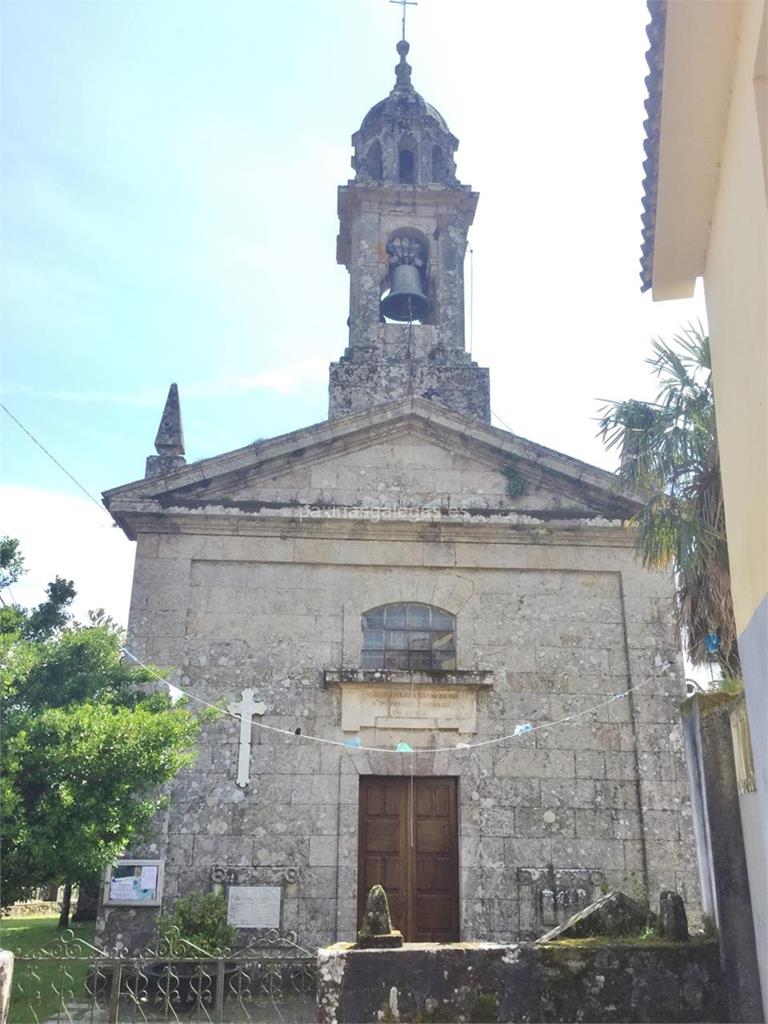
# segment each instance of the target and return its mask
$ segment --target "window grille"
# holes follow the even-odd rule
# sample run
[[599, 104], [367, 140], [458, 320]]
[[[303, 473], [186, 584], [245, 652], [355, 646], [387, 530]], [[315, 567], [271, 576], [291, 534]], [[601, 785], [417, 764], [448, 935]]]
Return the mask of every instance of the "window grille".
[[443, 610], [423, 604], [408, 603], [383, 606], [369, 611], [362, 616], [362, 668], [369, 670], [456, 670], [455, 618]]

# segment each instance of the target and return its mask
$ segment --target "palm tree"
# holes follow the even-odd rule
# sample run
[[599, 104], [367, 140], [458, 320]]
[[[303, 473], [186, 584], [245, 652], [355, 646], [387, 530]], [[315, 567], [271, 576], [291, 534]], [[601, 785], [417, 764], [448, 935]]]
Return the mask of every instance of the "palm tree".
[[607, 403], [601, 410], [600, 434], [607, 448], [619, 450], [619, 478], [646, 499], [643, 507], [631, 522], [637, 529], [638, 550], [644, 567], [663, 568], [672, 563], [676, 578], [678, 619], [689, 658], [694, 665], [717, 663], [726, 679], [741, 675], [730, 584], [720, 464], [716, 432], [709, 341], [700, 328], [688, 325], [668, 344], [660, 339], [652, 341], [654, 356], [647, 360], [660, 382], [655, 402], [631, 400]]

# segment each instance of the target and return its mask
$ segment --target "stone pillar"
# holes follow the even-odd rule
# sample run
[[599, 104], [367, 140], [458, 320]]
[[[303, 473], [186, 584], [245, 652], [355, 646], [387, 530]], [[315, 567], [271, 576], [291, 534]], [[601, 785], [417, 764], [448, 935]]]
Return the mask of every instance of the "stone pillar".
[[4, 950], [0, 950], [0, 1024], [6, 1024], [10, 1002], [14, 960], [14, 955], [10, 951]]
[[692, 783], [701, 787], [701, 806], [704, 818], [702, 825], [710, 855], [721, 957], [732, 1021], [764, 1021], [746, 860], [742, 832], [729, 712], [729, 700], [725, 694], [696, 695], [683, 706], [683, 713], [686, 731], [691, 734], [687, 745], [697, 758], [697, 763], [691, 766]]

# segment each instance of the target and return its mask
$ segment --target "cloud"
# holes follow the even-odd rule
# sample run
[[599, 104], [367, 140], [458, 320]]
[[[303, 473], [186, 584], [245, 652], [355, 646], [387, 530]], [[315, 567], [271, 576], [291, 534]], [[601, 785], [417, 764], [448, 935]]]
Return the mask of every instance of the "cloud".
[[[178, 381], [181, 398], [212, 397], [224, 397], [250, 393], [256, 391], [272, 391], [282, 396], [293, 395], [304, 381], [323, 382], [327, 379], [328, 365], [326, 360], [312, 358], [283, 366], [279, 366], [255, 375], [230, 375], [209, 381]], [[26, 385], [5, 384], [0, 387], [0, 394], [32, 397], [40, 399], [86, 404], [105, 404], [144, 407], [161, 407], [166, 398], [167, 390], [151, 390], [129, 394], [96, 390], [78, 391], [63, 389], [46, 390]]]
[[282, 395], [293, 395], [304, 380], [326, 382], [328, 371], [328, 364], [326, 360], [318, 359], [308, 359], [283, 367], [279, 367], [253, 376], [227, 376], [208, 382], [201, 382], [184, 385], [184, 394], [195, 397], [222, 396], [247, 393], [258, 390], [270, 390]]
[[0, 506], [3, 510], [0, 526], [0, 534], [19, 538], [27, 572], [11, 589], [11, 599], [24, 606], [33, 606], [45, 598], [45, 586], [57, 575], [74, 581], [77, 593], [73, 608], [76, 619], [87, 621], [88, 610], [102, 607], [122, 625], [127, 625], [135, 546], [111, 523], [108, 515], [86, 499], [55, 491], [19, 486], [0, 486]]
[[165, 400], [166, 394], [159, 391], [130, 394], [123, 394], [99, 390], [79, 391], [63, 389], [53, 389], [49, 390], [21, 384], [6, 384], [0, 386], [0, 394], [21, 396], [54, 401], [61, 401], [82, 404], [97, 404], [101, 403], [144, 407], [160, 405]]

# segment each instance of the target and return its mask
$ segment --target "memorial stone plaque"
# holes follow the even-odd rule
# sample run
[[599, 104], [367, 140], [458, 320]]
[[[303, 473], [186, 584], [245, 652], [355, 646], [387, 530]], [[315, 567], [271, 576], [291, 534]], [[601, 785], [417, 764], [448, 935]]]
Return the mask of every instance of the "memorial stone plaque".
[[346, 686], [342, 690], [342, 731], [356, 731], [362, 728], [385, 728], [401, 730], [453, 730], [463, 733], [474, 733], [476, 729], [476, 696], [472, 689], [454, 685], [411, 688], [395, 686]]
[[280, 886], [269, 886], [265, 885], [245, 886], [238, 885], [229, 887], [228, 900], [228, 923], [237, 928], [279, 928], [282, 890]]

